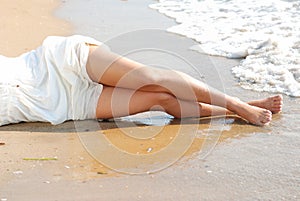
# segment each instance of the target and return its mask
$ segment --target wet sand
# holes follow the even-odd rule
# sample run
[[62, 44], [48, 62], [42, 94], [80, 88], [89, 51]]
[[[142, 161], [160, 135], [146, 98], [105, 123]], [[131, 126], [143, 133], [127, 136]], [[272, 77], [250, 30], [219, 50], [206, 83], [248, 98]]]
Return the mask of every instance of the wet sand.
[[[208, 119], [192, 119], [181, 121], [171, 119], [163, 113], [149, 113], [107, 122], [86, 121], [70, 122], [55, 126], [43, 123], [26, 123], [0, 127], [0, 142], [5, 142], [0, 147], [1, 158], [0, 163], [1, 180], [0, 185], [0, 199], [6, 200], [260, 200], [299, 200], [300, 178], [300, 142], [298, 132], [300, 128], [299, 100], [284, 96], [285, 105], [282, 113], [274, 116], [270, 126], [260, 127], [250, 125], [241, 119], [235, 117]], [[57, 8], [58, 2], [49, 1], [47, 6], [33, 1], [24, 3], [23, 9], [36, 5], [37, 11], [17, 11], [23, 15], [8, 25], [12, 28], [1, 32], [1, 38], [7, 38], [9, 46], [1, 42], [1, 54], [15, 55], [37, 46], [46, 35], [67, 35], [71, 33], [88, 35], [105, 42], [115, 51], [150, 65], [181, 70], [192, 75], [225, 92], [245, 100], [255, 99], [271, 95], [266, 93], [259, 93], [245, 90], [239, 87], [230, 72], [230, 68], [239, 62], [218, 57], [211, 57], [187, 50], [195, 41], [163, 31], [176, 22], [148, 8], [148, 4], [155, 1], [111, 1], [107, 0], [97, 1], [64, 1], [54, 14], [64, 20], [50, 17], [53, 8]], [[40, 16], [41, 7], [48, 7], [41, 13], [46, 14], [44, 24], [30, 36], [33, 29], [20, 28], [19, 21], [27, 16], [29, 20], [23, 20], [29, 24], [40, 23], [42, 18], [31, 18], [33, 12]], [[14, 19], [16, 8], [8, 1], [0, 7]], [[110, 141], [105, 150], [95, 144], [101, 135]], [[128, 156], [145, 156], [141, 165], [135, 163], [140, 159], [123, 161]], [[166, 155], [162, 154], [167, 147], [172, 148], [171, 153], [177, 153]], [[100, 164], [87, 152], [85, 148], [96, 158], [107, 164]], [[133, 173], [137, 170], [145, 174], [133, 175], [119, 172]], [[117, 147], [123, 155], [119, 156], [112, 147]], [[186, 150], [176, 152], [186, 145]], [[22, 41], [22, 46], [17, 44], [16, 41]], [[152, 161], [155, 154], [159, 157]], [[175, 143], [177, 138], [182, 141]], [[65, 20], [73, 24], [66, 24]]]

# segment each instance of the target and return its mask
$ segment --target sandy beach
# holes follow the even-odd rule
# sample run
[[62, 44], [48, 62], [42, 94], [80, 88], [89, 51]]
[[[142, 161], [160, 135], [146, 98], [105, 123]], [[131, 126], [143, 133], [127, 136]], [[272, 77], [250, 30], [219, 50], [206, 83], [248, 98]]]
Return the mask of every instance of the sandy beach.
[[[284, 96], [285, 105], [282, 113], [274, 115], [270, 125], [263, 127], [254, 126], [237, 117], [175, 120], [163, 113], [149, 113], [103, 122], [90, 120], [77, 122], [69, 121], [56, 127], [46, 123], [24, 123], [0, 127], [0, 201], [11, 201], [28, 200], [32, 201], [99, 200], [273, 200], [299, 200], [300, 196], [300, 99]], [[64, 35], [79, 34], [91, 36], [109, 45], [112, 50], [149, 65], [181, 70], [211, 85], [220, 90], [244, 100], [256, 99], [272, 95], [242, 89], [231, 74], [230, 68], [238, 64], [239, 60], [230, 60], [220, 57], [212, 57], [189, 50], [189, 47], [196, 43], [192, 40], [164, 31], [176, 22], [149, 8], [148, 5], [157, 1], [142, 1], [136, 0], [120, 1], [98, 0], [82, 1], [78, 0], [68, 1], [6, 0], [1, 2], [0, 15], [2, 28], [0, 32], [0, 55], [15, 56], [38, 46], [47, 35]]]

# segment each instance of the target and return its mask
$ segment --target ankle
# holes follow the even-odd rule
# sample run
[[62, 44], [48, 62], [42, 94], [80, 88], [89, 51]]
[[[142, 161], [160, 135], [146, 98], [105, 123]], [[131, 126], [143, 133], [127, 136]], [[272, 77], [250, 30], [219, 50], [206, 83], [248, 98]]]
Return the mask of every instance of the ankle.
[[241, 110], [240, 109], [244, 108], [246, 103], [243, 102], [239, 99], [235, 97], [231, 97], [227, 102], [227, 109], [235, 113], [237, 113]]

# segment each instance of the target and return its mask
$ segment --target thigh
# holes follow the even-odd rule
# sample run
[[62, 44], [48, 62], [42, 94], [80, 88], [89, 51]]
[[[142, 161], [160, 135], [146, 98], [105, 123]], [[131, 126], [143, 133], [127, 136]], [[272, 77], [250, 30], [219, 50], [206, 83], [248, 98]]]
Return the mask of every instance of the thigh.
[[208, 102], [207, 97], [209, 97], [208, 91], [205, 85], [201, 82], [181, 72], [145, 66], [144, 65], [124, 57], [117, 55], [101, 46], [91, 46], [86, 67], [89, 75], [93, 81], [98, 82], [105, 85], [149, 92], [155, 92], [168, 93], [180, 99], [190, 101]]
[[116, 54], [110, 51], [106, 48], [101, 46], [90, 46], [90, 50], [89, 55], [86, 66], [88, 74], [93, 81], [109, 86], [119, 87], [124, 88], [132, 89], [136, 90], [146, 85], [148, 86], [155, 83], [156, 77], [161, 76], [162, 72], [158, 69], [151, 67], [147, 67], [142, 64]]
[[128, 89], [112, 87], [104, 86], [101, 94], [98, 101], [97, 109], [96, 114], [97, 118], [112, 118], [130, 115], [151, 110], [151, 109], [156, 110], [161, 110], [161, 107], [158, 107], [161, 98], [163, 94], [159, 93], [138, 91]]

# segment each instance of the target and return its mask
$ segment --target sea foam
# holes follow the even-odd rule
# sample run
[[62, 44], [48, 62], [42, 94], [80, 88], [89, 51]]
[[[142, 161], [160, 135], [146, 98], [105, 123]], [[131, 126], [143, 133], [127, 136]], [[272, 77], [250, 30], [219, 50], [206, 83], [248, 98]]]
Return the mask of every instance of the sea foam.
[[292, 96], [300, 97], [300, 1], [266, 0], [160, 0], [159, 3], [150, 5], [151, 8], [155, 9], [164, 14], [175, 19], [178, 24], [167, 30], [196, 40], [200, 44], [190, 48], [207, 54], [221, 56], [233, 59], [238, 58], [242, 59], [239, 65], [234, 67], [232, 71], [242, 87], [259, 91], [266, 91], [276, 93], [283, 93]]

